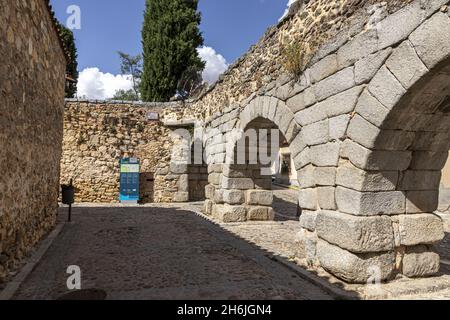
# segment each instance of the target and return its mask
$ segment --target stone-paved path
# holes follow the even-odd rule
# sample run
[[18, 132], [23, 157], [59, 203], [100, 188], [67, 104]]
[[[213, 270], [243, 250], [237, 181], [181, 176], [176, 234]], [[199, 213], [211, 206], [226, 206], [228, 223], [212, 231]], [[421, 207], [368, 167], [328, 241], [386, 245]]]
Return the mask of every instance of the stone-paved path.
[[[244, 240], [190, 211], [164, 207], [80, 207], [74, 209], [74, 223], [65, 225], [63, 230], [35, 269], [21, 286], [14, 299], [55, 299], [66, 293], [67, 267], [74, 264], [81, 268], [83, 289], [99, 289], [107, 291], [108, 299], [330, 299], [328, 295], [317, 287], [303, 280], [283, 266], [267, 257], [267, 252]], [[66, 209], [62, 209], [61, 219], [65, 217]]]

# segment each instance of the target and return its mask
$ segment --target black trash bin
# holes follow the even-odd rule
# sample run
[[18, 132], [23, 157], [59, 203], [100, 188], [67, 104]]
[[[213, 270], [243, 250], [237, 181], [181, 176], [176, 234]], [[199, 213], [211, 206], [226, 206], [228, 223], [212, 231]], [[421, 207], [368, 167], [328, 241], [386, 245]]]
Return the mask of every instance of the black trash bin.
[[62, 203], [66, 205], [70, 205], [74, 203], [74, 198], [75, 194], [74, 187], [71, 185], [63, 185], [61, 186], [62, 190]]
[[62, 203], [66, 205], [69, 205], [69, 208], [68, 221], [71, 222], [71, 214], [72, 204], [74, 203], [75, 197], [75, 188], [74, 188], [72, 180], [71, 180], [69, 185], [61, 185], [62, 197]]

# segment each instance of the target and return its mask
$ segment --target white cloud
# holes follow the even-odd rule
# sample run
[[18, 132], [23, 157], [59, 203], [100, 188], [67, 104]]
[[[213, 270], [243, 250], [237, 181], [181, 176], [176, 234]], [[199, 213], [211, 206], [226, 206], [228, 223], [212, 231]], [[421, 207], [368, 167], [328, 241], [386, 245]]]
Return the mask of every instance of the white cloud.
[[228, 65], [225, 58], [221, 55], [216, 52], [213, 48], [205, 46], [198, 48], [198, 53], [202, 60], [206, 62], [205, 68], [202, 74], [203, 80], [210, 84], [212, 84], [218, 80], [219, 76], [223, 73], [228, 69]]
[[289, 0], [287, 4], [287, 7], [284, 13], [280, 19], [278, 20], [280, 21], [288, 14], [290, 6], [295, 2], [298, 0]]
[[99, 99], [97, 100], [109, 99], [113, 97], [117, 90], [122, 89], [127, 90], [132, 89], [132, 81], [129, 75], [115, 75], [108, 73], [103, 73], [97, 67], [93, 68], [87, 68], [80, 72], [77, 88], [78, 88], [77, 97], [85, 97], [89, 99]]

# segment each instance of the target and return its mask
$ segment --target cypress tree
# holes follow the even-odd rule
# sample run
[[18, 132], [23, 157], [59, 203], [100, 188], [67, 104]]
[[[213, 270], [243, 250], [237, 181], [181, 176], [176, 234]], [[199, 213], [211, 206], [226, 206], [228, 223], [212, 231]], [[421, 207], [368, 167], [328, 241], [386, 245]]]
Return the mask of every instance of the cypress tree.
[[179, 81], [186, 76], [186, 72], [192, 73], [192, 69], [199, 73], [204, 69], [204, 63], [198, 55], [197, 48], [203, 44], [203, 39], [199, 27], [201, 16], [197, 9], [199, 0], [146, 0], [146, 7], [142, 34], [144, 65], [141, 86], [142, 101], [167, 101], [176, 94]]

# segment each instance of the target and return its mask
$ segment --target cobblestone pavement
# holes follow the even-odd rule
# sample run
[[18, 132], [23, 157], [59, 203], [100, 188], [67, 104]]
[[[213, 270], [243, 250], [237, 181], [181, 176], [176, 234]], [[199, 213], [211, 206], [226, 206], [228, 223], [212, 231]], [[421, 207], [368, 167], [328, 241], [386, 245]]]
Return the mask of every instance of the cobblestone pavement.
[[[317, 287], [303, 280], [282, 265], [268, 258], [267, 252], [248, 242], [243, 240], [213, 223], [190, 211], [167, 207], [79, 207], [74, 209], [74, 222], [66, 225], [61, 233], [36, 267], [17, 292], [15, 299], [56, 299], [66, 293], [67, 267], [74, 264], [81, 268], [82, 289], [99, 289], [107, 291], [108, 299], [330, 299], [328, 295]], [[62, 209], [61, 219], [65, 218], [66, 209]]]

